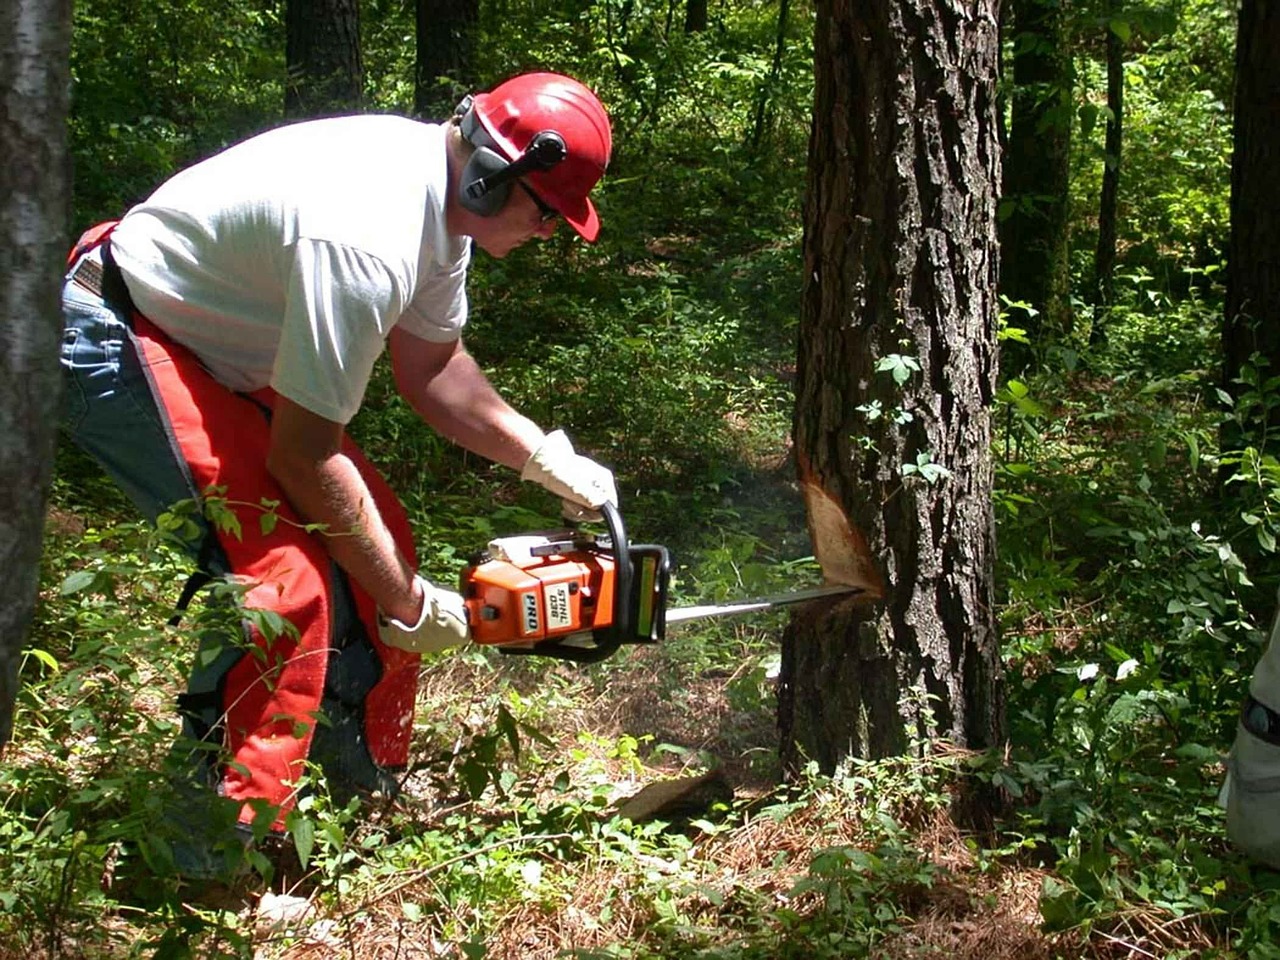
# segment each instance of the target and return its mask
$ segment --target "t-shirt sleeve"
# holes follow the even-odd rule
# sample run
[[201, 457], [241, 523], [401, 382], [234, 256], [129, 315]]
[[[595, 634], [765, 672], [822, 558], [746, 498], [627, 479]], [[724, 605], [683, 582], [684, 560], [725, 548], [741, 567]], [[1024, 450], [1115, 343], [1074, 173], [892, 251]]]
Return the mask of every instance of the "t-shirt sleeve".
[[358, 410], [375, 362], [383, 349], [387, 335], [403, 310], [404, 299], [392, 274], [379, 259], [341, 244], [306, 239], [296, 242], [289, 271], [283, 327], [270, 383], [276, 392], [324, 418], [346, 425]]
[[409, 303], [404, 310], [397, 324], [397, 328], [431, 342], [450, 342], [460, 338], [468, 313], [466, 279], [469, 260], [469, 250], [465, 250], [458, 260], [446, 267], [438, 267], [423, 278]]

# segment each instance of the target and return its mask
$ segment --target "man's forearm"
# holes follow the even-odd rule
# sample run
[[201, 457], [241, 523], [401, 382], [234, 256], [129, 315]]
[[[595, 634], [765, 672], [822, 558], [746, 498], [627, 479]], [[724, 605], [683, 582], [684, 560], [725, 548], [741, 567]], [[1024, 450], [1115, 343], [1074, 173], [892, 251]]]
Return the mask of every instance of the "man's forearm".
[[308, 523], [325, 525], [322, 535], [327, 550], [337, 563], [364, 588], [382, 611], [399, 620], [410, 623], [416, 620], [421, 608], [421, 597], [415, 594], [414, 580], [415, 572], [398, 550], [374, 503], [373, 498], [353, 462], [340, 452], [318, 461], [272, 461], [270, 467], [292, 505]]
[[488, 459], [519, 470], [542, 441], [544, 434], [538, 425], [512, 408], [497, 392], [471, 356], [461, 349], [438, 374], [406, 394], [420, 416], [443, 436]]

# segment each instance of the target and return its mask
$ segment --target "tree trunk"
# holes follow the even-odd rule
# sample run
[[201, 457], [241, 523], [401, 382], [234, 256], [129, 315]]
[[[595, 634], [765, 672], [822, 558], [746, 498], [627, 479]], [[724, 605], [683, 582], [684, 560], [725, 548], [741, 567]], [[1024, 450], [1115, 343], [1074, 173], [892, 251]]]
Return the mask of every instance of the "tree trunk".
[[9, 0], [0, 14], [0, 90], [4, 98], [0, 116], [0, 269], [3, 317], [0, 327], [0, 537], [0, 697], [0, 751], [11, 733], [20, 657], [36, 599], [44, 516], [51, 472], [60, 388], [58, 347], [62, 326], [59, 294], [61, 267], [66, 252], [70, 186], [66, 128], [70, 82], [71, 3], [67, 0]]
[[707, 0], [687, 0], [685, 24], [684, 29], [687, 34], [696, 33], [706, 30], [708, 23], [708, 7]]
[[461, 97], [478, 84], [472, 66], [474, 35], [479, 13], [478, 0], [416, 0], [416, 46], [415, 111], [419, 117], [443, 119], [448, 117]]
[[285, 114], [294, 118], [313, 118], [359, 111], [363, 102], [363, 72], [361, 56], [358, 0], [287, 0], [286, 19], [286, 47], [287, 79], [285, 91]]
[[[1107, 101], [1110, 114], [1106, 127], [1104, 153], [1105, 161], [1099, 208], [1099, 228], [1095, 260], [1094, 303], [1101, 308], [1111, 307], [1114, 297], [1114, 273], [1117, 243], [1118, 199], [1121, 168], [1123, 122], [1124, 62], [1124, 43], [1114, 24], [1109, 23], [1107, 29], [1106, 55], [1107, 63]], [[1092, 340], [1099, 340], [1104, 330], [1105, 319], [1101, 309], [1095, 315]]]
[[761, 147], [770, 111], [770, 103], [779, 78], [786, 45], [786, 35], [789, 13], [789, 0], [780, 0], [775, 39], [775, 46], [770, 71], [758, 95], [753, 130], [747, 145], [751, 153], [757, 153]]
[[[1036, 325], [1056, 334], [1071, 330], [1068, 247], [1069, 167], [1072, 126], [1073, 68], [1065, 40], [1062, 8], [1056, 0], [1013, 0], [1011, 25], [1013, 56], [1010, 130], [1004, 160], [1004, 198], [1001, 205], [1001, 292], [1012, 301], [1027, 303], [1040, 313]], [[1007, 350], [1004, 365], [1007, 374], [1011, 369]], [[1029, 318], [1018, 316], [1018, 326], [1025, 326]]]
[[[818, 0], [816, 23], [815, 117], [810, 147], [794, 437], [799, 476], [806, 491], [816, 556], [830, 578], [835, 554], [850, 553], [840, 565], [871, 572], [864, 602], [837, 604], [793, 619], [784, 636], [779, 712], [784, 763], [793, 770], [810, 758], [829, 771], [845, 758], [899, 755], [917, 738], [942, 737], [969, 747], [988, 747], [1003, 740], [1003, 693], [993, 607], [993, 524], [990, 409], [995, 389], [998, 251], [995, 210], [1000, 171], [995, 91], [998, 54], [997, 0], [959, 6], [934, 0], [882, 4], [869, 0]], [[850, 521], [846, 546], [836, 544], [816, 506], [825, 502]]]
[[[1231, 202], [1231, 233], [1223, 341], [1224, 355], [1224, 388], [1238, 398], [1243, 388], [1235, 382], [1253, 354], [1259, 353], [1267, 364], [1263, 378], [1280, 375], [1280, 191], [1275, 188], [1276, 171], [1280, 168], [1280, 72], [1270, 60], [1280, 48], [1280, 6], [1273, 0], [1244, 0], [1240, 7], [1237, 43]], [[1264, 447], [1267, 453], [1280, 454], [1280, 409], [1270, 410], [1270, 423], [1259, 419], [1241, 424], [1225, 422], [1221, 442], [1223, 451], [1239, 450], [1246, 444]]]

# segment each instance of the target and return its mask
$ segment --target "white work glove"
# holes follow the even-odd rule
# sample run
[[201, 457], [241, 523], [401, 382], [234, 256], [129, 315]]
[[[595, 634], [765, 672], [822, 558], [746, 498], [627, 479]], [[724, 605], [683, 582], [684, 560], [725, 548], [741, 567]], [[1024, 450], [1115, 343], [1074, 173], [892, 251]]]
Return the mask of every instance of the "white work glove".
[[546, 435], [542, 443], [526, 462], [521, 473], [522, 480], [537, 483], [563, 500], [563, 514], [567, 519], [577, 521], [602, 519], [597, 509], [606, 501], [617, 504], [618, 497], [612, 472], [594, 461], [575, 452], [569, 439], [563, 431], [558, 430]]
[[383, 643], [407, 651], [420, 654], [442, 650], [466, 642], [470, 637], [464, 600], [459, 593], [437, 587], [418, 575], [415, 581], [422, 587], [424, 599], [422, 611], [416, 624], [411, 625], [383, 616], [379, 616], [379, 636]]

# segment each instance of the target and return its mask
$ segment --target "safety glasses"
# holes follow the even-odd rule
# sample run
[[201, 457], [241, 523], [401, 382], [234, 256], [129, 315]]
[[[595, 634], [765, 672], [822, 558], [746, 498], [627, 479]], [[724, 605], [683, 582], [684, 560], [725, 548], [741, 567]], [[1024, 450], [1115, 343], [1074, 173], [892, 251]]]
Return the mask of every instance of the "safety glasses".
[[534, 203], [539, 211], [541, 222], [546, 223], [553, 220], [559, 216], [559, 212], [545, 203], [531, 187], [522, 180], [516, 180], [517, 184], [521, 187]]

